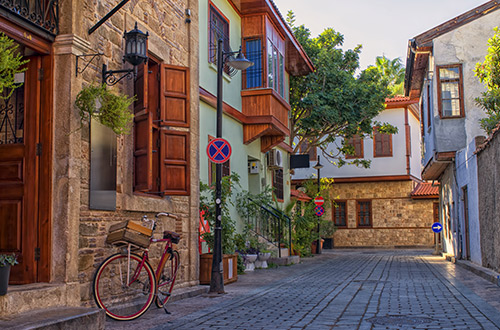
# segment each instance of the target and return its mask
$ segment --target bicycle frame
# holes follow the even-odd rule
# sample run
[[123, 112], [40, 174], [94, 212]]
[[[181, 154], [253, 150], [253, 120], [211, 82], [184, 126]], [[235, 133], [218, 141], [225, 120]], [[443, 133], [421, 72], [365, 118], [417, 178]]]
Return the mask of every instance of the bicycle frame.
[[[172, 242], [170, 238], [162, 239], [156, 239], [152, 238], [149, 240], [153, 243], [167, 242], [155, 272], [155, 278], [158, 290], [160, 279], [160, 274], [164, 267], [168, 257], [172, 255], [173, 247]], [[149, 249], [144, 249], [143, 251], [142, 258], [140, 264], [136, 268], [131, 280], [130, 278], [130, 260], [131, 248], [132, 244], [129, 243], [127, 248], [128, 256], [127, 258], [128, 262], [127, 269], [127, 286], [129, 286], [136, 281], [146, 261], [149, 261], [149, 255], [148, 253]]]

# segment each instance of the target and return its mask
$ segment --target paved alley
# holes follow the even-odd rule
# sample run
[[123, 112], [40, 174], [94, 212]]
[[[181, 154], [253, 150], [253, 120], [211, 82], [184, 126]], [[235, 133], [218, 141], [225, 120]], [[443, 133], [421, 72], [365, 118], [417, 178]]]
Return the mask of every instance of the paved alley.
[[153, 307], [141, 318], [132, 322], [107, 321], [107, 329], [253, 329], [461, 329], [500, 329], [500, 288], [464, 269], [431, 254], [429, 250], [332, 250], [313, 258], [304, 259], [302, 264], [275, 269], [259, 270], [252, 274], [241, 276], [237, 283], [226, 286], [227, 295], [204, 295], [172, 303], [168, 308], [172, 315], [167, 315], [161, 310]]

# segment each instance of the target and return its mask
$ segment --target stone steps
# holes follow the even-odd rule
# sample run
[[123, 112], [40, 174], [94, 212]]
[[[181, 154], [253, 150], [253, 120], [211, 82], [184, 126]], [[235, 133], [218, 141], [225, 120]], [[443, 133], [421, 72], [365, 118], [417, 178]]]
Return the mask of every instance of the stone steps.
[[54, 308], [45, 309], [18, 314], [10, 318], [5, 317], [0, 320], [0, 329], [9, 329], [13, 330], [30, 329], [57, 330], [78, 330], [82, 329], [105, 330], [105, 314], [103, 310], [91, 308], [71, 307], [58, 307]]

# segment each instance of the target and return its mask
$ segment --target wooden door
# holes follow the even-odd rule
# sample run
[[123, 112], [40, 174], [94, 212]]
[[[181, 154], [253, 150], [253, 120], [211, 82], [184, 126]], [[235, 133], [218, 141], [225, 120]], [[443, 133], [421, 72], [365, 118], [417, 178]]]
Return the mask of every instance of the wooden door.
[[39, 56], [28, 57], [27, 70], [24, 74], [24, 84], [14, 91], [13, 95], [8, 99], [0, 99], [0, 253], [13, 252], [18, 256], [19, 265], [11, 268], [10, 284], [23, 284], [37, 282], [37, 261], [39, 257], [38, 227], [39, 155], [38, 148], [40, 128], [40, 113], [41, 95], [39, 75], [43, 59]]
[[462, 188], [463, 196], [464, 217], [465, 233], [465, 252], [466, 254], [465, 259], [470, 260], [470, 235], [469, 220], [468, 199], [468, 190], [467, 186], [466, 186]]

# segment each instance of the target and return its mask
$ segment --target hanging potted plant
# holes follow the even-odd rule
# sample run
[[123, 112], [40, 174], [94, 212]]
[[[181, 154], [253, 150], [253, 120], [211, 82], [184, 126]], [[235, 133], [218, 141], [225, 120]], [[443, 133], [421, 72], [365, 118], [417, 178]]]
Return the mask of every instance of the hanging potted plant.
[[19, 262], [17, 262], [17, 258], [15, 254], [0, 254], [0, 296], [6, 294], [7, 292], [8, 285], [10, 272], [10, 267], [15, 265]]
[[99, 86], [91, 85], [82, 89], [76, 97], [75, 104], [78, 109], [81, 120], [81, 126], [93, 119], [110, 128], [118, 135], [130, 133], [134, 116], [129, 109], [130, 105], [135, 101], [135, 97], [130, 97], [120, 94], [116, 94], [107, 89], [105, 84]]
[[22, 83], [16, 83], [15, 78], [16, 74], [26, 71], [28, 69], [24, 65], [30, 61], [26, 60], [22, 60], [22, 55], [17, 51], [18, 46], [15, 42], [4, 34], [0, 32], [0, 99], [9, 99], [16, 88], [22, 85]]

